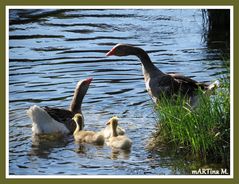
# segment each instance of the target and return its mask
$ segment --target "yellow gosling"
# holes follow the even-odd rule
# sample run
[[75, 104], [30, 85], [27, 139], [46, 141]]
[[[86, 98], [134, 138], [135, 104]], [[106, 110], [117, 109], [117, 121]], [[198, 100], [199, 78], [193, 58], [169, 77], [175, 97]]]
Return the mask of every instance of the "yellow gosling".
[[113, 148], [125, 150], [130, 150], [130, 149], [132, 145], [132, 141], [125, 135], [118, 135], [117, 130], [118, 122], [118, 118], [114, 116], [114, 117], [111, 118], [107, 123], [107, 125], [110, 125], [111, 129], [111, 135], [109, 139], [108, 145], [112, 147]]
[[83, 118], [82, 114], [78, 113], [72, 118], [76, 124], [76, 128], [73, 134], [75, 141], [80, 142], [91, 143], [89, 144], [103, 145], [105, 141], [104, 137], [101, 132], [86, 131], [82, 130], [83, 128]]

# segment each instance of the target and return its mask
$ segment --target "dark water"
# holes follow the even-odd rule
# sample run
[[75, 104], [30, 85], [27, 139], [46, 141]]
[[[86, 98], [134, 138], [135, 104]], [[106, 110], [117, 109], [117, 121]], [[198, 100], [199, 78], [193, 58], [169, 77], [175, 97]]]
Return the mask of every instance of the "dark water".
[[[191, 77], [196, 80], [208, 82], [219, 78], [224, 69], [220, 55], [220, 49], [209, 49], [203, 39], [202, 18], [201, 10], [135, 9], [113, 9], [47, 10], [30, 9], [26, 10], [10, 10], [9, 41], [9, 137], [9, 175], [55, 175], [59, 174], [90, 175], [150, 175], [191, 174], [190, 168], [194, 163], [169, 154], [158, 154], [147, 151], [146, 146], [148, 140], [154, 129], [156, 121], [152, 103], [145, 89], [140, 63], [135, 57], [105, 57], [105, 53], [113, 46], [118, 43], [127, 43], [139, 46], [146, 50], [156, 65], [164, 72], [178, 72]], [[119, 116], [122, 127], [126, 129], [128, 135], [133, 141], [133, 146], [130, 153], [120, 152], [114, 154], [108, 146], [98, 147], [90, 145], [79, 145], [75, 144], [71, 135], [60, 140], [38, 140], [31, 135], [31, 122], [25, 111], [34, 104], [68, 108], [76, 82], [87, 77], [94, 77], [93, 81], [83, 102], [83, 112], [86, 119], [86, 129], [93, 130], [100, 130], [105, 126], [105, 122], [113, 115]]]

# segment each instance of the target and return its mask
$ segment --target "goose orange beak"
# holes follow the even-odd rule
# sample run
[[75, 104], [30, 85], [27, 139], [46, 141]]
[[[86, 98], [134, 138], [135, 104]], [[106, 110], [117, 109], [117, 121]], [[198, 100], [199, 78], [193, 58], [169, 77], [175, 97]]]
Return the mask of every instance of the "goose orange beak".
[[110, 56], [114, 55], [114, 49], [111, 49], [107, 54], [106, 52], [106, 56]]

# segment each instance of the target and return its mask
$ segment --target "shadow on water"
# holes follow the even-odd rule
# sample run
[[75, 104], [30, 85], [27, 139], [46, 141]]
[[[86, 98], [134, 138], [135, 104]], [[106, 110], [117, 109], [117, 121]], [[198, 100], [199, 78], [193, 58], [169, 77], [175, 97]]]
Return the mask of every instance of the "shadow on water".
[[211, 49], [217, 49], [220, 51], [219, 54], [224, 60], [229, 60], [230, 58], [230, 10], [213, 9], [203, 10], [204, 24], [204, 38], [208, 48]]

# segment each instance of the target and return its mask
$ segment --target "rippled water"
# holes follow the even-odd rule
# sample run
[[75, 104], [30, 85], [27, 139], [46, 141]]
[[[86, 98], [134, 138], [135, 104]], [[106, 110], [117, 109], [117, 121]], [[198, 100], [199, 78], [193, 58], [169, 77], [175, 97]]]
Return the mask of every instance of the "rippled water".
[[[152, 103], [145, 89], [140, 63], [135, 57], [105, 57], [105, 53], [118, 43], [127, 43], [139, 46], [146, 50], [156, 65], [164, 72], [178, 72], [191, 77], [199, 81], [212, 81], [219, 77], [224, 70], [221, 64], [220, 49], [209, 49], [203, 40], [202, 17], [200, 10], [140, 9], [94, 9], [60, 10], [18, 9], [20, 10], [10, 10], [9, 15], [9, 100], [9, 175], [50, 175], [55, 174], [94, 175], [143, 175], [190, 174], [189, 167], [190, 163], [179, 158], [168, 155], [151, 153], [146, 148], [147, 141], [154, 130], [156, 121]], [[106, 122], [113, 114], [120, 117], [121, 126], [125, 128], [129, 137], [133, 140], [133, 146], [130, 153], [121, 152], [115, 153], [107, 146], [99, 147], [88, 145], [76, 145], [71, 135], [61, 140], [38, 140], [31, 135], [31, 122], [25, 111], [32, 105], [61, 107], [68, 108], [76, 82], [87, 77], [93, 77], [94, 79], [83, 102], [83, 112], [86, 119], [86, 129], [97, 130], [104, 128]]]

